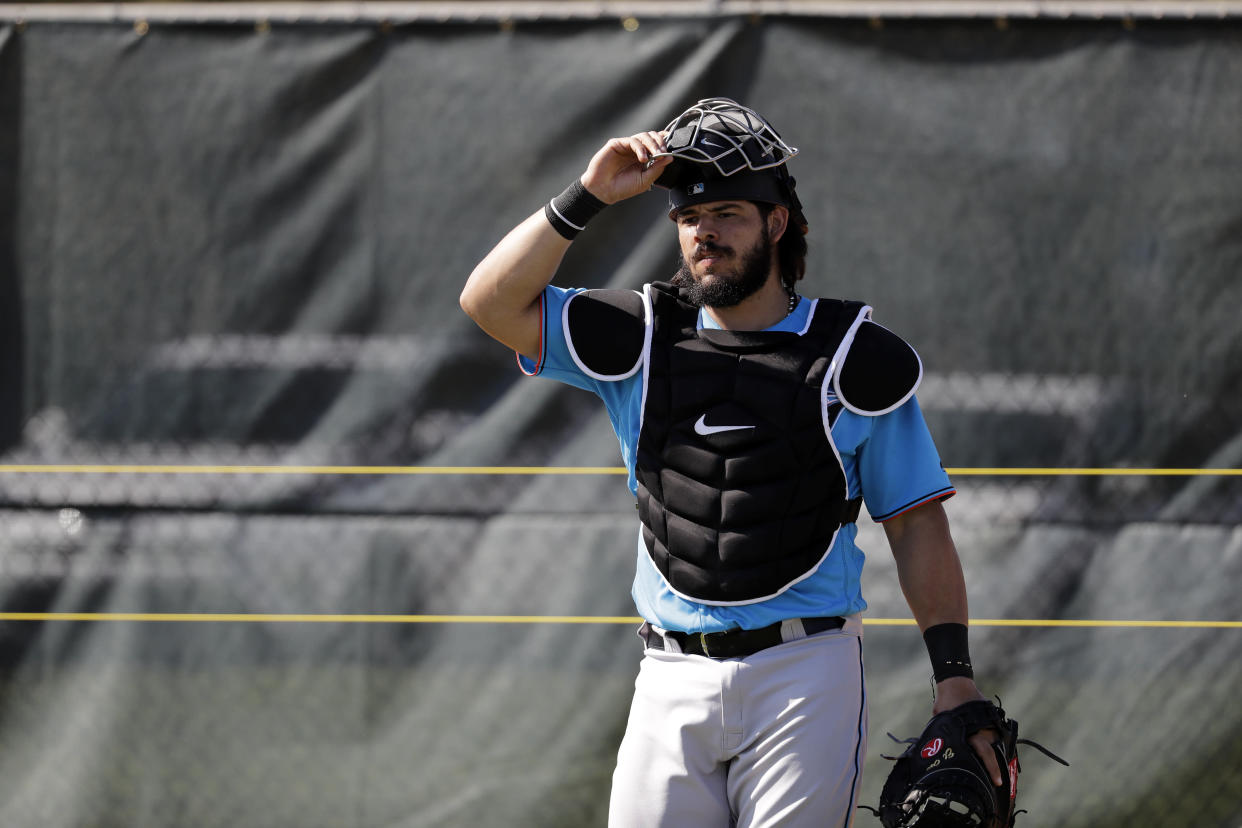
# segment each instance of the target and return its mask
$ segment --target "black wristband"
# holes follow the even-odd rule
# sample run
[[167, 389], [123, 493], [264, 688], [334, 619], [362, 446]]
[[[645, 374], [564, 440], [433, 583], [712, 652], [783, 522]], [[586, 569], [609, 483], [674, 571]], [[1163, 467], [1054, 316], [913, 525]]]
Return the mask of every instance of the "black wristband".
[[549, 202], [544, 209], [545, 216], [556, 231], [563, 237], [571, 240], [584, 229], [587, 223], [607, 205], [588, 191], [579, 179], [575, 179], [564, 191]]
[[968, 637], [968, 629], [964, 624], [946, 623], [930, 627], [922, 634], [932, 665], [935, 682], [939, 682], [952, 677], [974, 678], [973, 670], [970, 660]]

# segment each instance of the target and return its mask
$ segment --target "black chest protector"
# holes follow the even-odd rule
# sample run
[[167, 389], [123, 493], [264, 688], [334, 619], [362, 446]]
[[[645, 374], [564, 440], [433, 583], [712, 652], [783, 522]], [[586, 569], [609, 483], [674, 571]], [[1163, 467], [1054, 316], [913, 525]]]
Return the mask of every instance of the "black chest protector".
[[697, 330], [698, 309], [682, 301], [670, 285], [652, 284], [648, 293], [651, 302], [650, 337], [646, 355], [646, 390], [637, 453], [638, 505], [644, 541], [652, 560], [674, 592], [695, 601], [712, 604], [747, 604], [775, 596], [814, 572], [827, 555], [842, 524], [857, 519], [859, 502], [849, 500], [845, 475], [829, 431], [838, 410], [829, 373], [838, 369], [848, 347], [840, 347], [870, 311], [860, 302], [818, 299], [805, 333]]

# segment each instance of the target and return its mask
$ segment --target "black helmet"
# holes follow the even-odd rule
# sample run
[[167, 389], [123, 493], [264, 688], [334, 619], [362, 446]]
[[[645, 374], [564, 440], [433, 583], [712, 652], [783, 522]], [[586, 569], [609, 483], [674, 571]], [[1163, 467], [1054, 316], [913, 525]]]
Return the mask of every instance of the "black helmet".
[[786, 164], [799, 151], [787, 144], [770, 124], [756, 112], [728, 98], [707, 98], [699, 101], [665, 126], [666, 154], [675, 159], [655, 181], [655, 185], [669, 189], [670, 216], [686, 206], [705, 202], [735, 199], [779, 204], [788, 208], [795, 224], [805, 233], [806, 221]]

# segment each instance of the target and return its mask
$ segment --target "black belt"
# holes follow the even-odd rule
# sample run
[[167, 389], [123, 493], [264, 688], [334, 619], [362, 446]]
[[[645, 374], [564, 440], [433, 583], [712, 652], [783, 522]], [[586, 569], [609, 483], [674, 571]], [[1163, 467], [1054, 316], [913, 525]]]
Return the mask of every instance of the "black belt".
[[[723, 659], [744, 657], [785, 642], [781, 622], [766, 627], [750, 630], [737, 629], [710, 633], [688, 633], [673, 631], [664, 631], [663, 636], [676, 641], [682, 653], [706, 656], [715, 659]], [[841, 617], [814, 617], [800, 619], [807, 636], [844, 627], [845, 619]], [[643, 634], [648, 646], [662, 647], [661, 635], [644, 624]]]

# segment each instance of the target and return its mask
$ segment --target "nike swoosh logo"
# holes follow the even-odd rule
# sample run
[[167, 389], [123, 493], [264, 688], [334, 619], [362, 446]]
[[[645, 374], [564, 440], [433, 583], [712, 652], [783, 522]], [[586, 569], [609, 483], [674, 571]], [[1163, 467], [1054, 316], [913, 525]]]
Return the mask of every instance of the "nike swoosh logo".
[[701, 436], [708, 436], [719, 433], [740, 430], [751, 429], [755, 427], [754, 425], [708, 426], [705, 422], [705, 413], [696, 422], [694, 426], [694, 431]]

